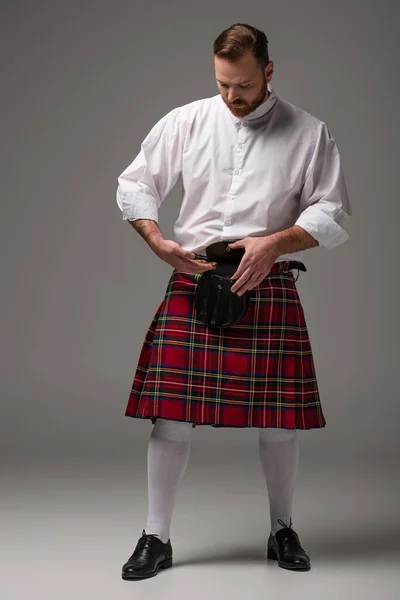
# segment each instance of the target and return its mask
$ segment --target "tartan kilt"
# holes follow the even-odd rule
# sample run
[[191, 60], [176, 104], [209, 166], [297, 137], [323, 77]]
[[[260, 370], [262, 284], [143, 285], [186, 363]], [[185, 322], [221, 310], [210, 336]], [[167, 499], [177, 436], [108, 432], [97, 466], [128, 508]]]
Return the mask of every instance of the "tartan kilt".
[[311, 347], [304, 314], [292, 270], [288, 270], [289, 261], [282, 261], [274, 264], [268, 276], [250, 292], [249, 308], [241, 321], [228, 328], [217, 330], [208, 327], [195, 317], [194, 294], [201, 274], [172, 273], [164, 297], [148, 329], [140, 354], [125, 414], [127, 416], [156, 421], [157, 417], [193, 423], [193, 427], [206, 424], [216, 427], [243, 427], [299, 429], [322, 428], [326, 423], [321, 406]]

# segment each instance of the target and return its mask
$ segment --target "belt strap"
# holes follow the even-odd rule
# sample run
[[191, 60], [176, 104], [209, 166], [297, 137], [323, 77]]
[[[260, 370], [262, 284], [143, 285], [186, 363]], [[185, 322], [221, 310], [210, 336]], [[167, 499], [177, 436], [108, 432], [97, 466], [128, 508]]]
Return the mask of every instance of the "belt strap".
[[[231, 241], [222, 241], [213, 243], [206, 248], [206, 260], [209, 262], [216, 262], [217, 264], [215, 272], [223, 276], [228, 277], [234, 273], [242, 258], [245, 252], [244, 248], [232, 249], [227, 246], [236, 240]], [[287, 261], [279, 261], [274, 264], [271, 270], [273, 272], [289, 271], [295, 269], [298, 271], [295, 281], [297, 281], [300, 271], [306, 272], [308, 270], [302, 262], [294, 260], [289, 260]], [[200, 259], [204, 259], [204, 256], [196, 255], [196, 258]]]

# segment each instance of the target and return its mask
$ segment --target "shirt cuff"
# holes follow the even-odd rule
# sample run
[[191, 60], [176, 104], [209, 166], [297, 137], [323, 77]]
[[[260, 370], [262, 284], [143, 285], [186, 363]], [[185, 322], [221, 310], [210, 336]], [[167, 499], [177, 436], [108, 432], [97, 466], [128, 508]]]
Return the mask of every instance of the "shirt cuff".
[[347, 219], [347, 215], [344, 211], [340, 211], [335, 217], [335, 219], [313, 206], [304, 210], [300, 215], [295, 224], [301, 227], [319, 242], [320, 245], [330, 249], [342, 243], [348, 239], [349, 235], [343, 226]]
[[151, 195], [144, 192], [127, 192], [118, 187], [116, 197], [117, 203], [122, 213], [123, 220], [151, 219], [158, 223], [158, 207], [156, 199]]

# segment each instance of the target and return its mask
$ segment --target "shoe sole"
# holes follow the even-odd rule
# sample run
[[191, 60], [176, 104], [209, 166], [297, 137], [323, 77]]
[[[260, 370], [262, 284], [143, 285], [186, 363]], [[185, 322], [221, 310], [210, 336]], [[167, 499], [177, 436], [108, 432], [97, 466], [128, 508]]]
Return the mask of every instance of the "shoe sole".
[[268, 548], [267, 553], [267, 558], [269, 559], [276, 560], [278, 563], [279, 567], [289, 570], [298, 571], [309, 571], [311, 567], [310, 565], [306, 566], [301, 566], [303, 565], [298, 566], [288, 563], [282, 563], [279, 559], [274, 550]]
[[156, 576], [160, 570], [163, 570], [172, 567], [172, 558], [171, 558], [158, 565], [157, 569], [153, 572], [145, 575], [125, 574], [122, 573], [122, 579], [127, 580], [136, 580], [147, 579]]

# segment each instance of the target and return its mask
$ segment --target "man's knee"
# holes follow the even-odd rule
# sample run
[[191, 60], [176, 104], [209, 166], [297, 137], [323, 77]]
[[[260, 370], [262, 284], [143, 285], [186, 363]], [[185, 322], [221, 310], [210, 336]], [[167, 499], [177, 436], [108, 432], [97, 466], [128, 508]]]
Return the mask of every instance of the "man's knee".
[[297, 429], [272, 428], [259, 428], [259, 439], [261, 443], [271, 443], [288, 442], [294, 440], [297, 436]]
[[191, 439], [192, 429], [192, 423], [177, 421], [170, 419], [163, 419], [158, 417], [153, 427], [151, 435], [153, 437], [174, 441], [188, 441]]

